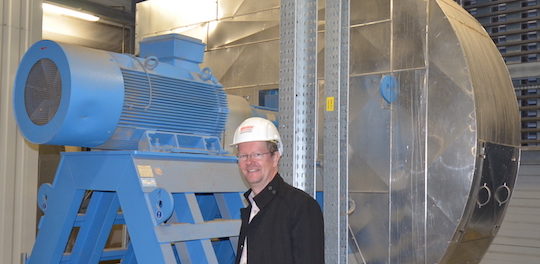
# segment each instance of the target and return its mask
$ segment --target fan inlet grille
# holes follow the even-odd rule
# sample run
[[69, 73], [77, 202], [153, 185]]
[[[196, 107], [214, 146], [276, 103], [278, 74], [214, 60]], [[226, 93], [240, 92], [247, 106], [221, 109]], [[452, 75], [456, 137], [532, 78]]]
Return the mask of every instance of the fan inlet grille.
[[31, 121], [37, 125], [45, 125], [54, 117], [60, 104], [62, 88], [61, 77], [57, 67], [55, 63], [49, 59], [41, 59], [33, 65], [26, 82], [24, 98], [26, 111]]

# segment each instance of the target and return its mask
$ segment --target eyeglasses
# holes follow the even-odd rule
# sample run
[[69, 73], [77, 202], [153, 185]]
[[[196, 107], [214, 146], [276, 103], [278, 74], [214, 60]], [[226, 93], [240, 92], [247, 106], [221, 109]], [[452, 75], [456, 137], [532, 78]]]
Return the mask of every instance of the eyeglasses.
[[241, 161], [247, 161], [248, 159], [249, 158], [253, 160], [260, 160], [262, 159], [264, 155], [272, 153], [273, 152], [267, 152], [265, 153], [259, 153], [243, 154], [237, 155], [238, 160]]

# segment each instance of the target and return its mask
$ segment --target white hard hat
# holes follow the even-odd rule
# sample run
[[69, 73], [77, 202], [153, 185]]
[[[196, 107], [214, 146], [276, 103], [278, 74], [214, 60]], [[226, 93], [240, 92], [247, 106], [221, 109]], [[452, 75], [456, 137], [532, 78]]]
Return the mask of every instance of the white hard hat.
[[274, 124], [270, 121], [266, 119], [258, 117], [252, 117], [245, 120], [239, 125], [234, 134], [233, 138], [233, 142], [231, 146], [246, 142], [263, 141], [271, 141], [276, 143], [281, 156], [283, 153], [283, 147], [281, 139], [278, 131]]

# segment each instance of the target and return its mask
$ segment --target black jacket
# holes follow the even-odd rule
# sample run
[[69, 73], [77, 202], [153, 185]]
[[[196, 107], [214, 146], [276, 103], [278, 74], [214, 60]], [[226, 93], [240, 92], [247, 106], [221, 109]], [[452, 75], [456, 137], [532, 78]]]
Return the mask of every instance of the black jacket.
[[[239, 263], [246, 235], [248, 239], [248, 264], [313, 264], [324, 263], [324, 229], [322, 212], [317, 202], [306, 193], [289, 185], [277, 174], [273, 180], [258, 194], [253, 198], [260, 210], [248, 225], [251, 206], [241, 209], [242, 222], [236, 259], [236, 263]], [[248, 196], [251, 190], [244, 194], [249, 203]]]

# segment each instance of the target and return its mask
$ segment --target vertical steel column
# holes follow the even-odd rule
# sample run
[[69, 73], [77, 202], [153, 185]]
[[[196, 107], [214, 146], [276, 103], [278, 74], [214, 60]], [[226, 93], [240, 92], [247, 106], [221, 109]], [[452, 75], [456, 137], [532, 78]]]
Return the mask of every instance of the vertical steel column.
[[348, 169], [347, 148], [349, 73], [349, 30], [350, 26], [349, 15], [349, 0], [326, 0], [325, 59], [325, 95], [326, 99], [324, 129], [324, 160], [323, 165], [324, 187], [325, 254], [325, 263], [347, 263], [348, 239], [348, 217], [347, 213], [348, 197]]
[[281, 162], [281, 173], [286, 181], [314, 196], [315, 192], [315, 162], [317, 149], [316, 144], [316, 102], [317, 88], [316, 84], [317, 74], [317, 45], [317, 0], [281, 0], [280, 80], [279, 127], [285, 150]]

